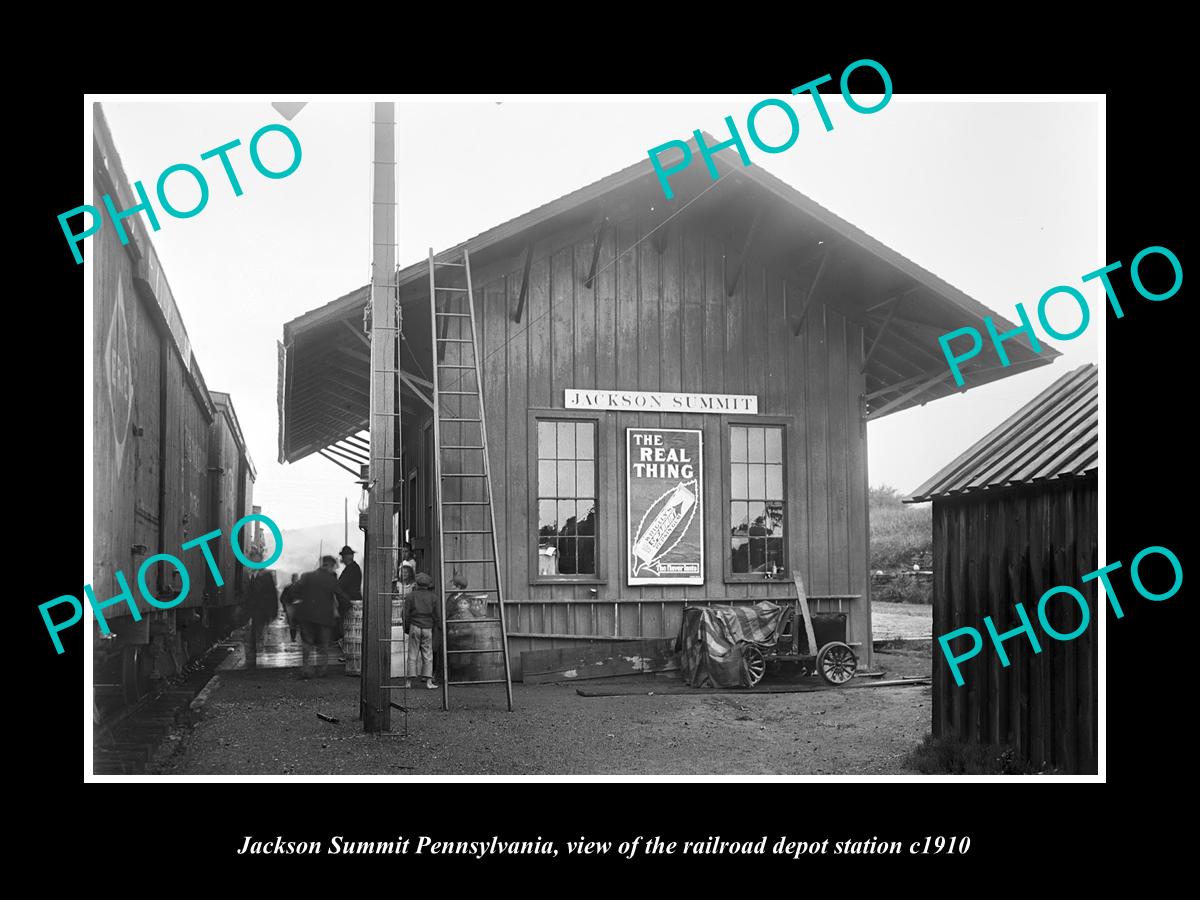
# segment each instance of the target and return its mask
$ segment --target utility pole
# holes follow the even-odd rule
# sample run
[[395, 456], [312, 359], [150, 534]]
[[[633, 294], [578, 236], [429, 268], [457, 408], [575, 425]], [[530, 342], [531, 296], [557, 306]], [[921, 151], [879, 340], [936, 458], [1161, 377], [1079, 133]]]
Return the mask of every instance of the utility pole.
[[395, 490], [395, 462], [399, 448], [399, 406], [394, 374], [398, 367], [396, 348], [399, 323], [396, 275], [396, 128], [395, 103], [374, 103], [373, 109], [371, 321], [370, 476], [367, 539], [371, 549], [366, 560], [362, 670], [362, 719], [365, 732], [385, 732], [390, 730], [390, 697], [386, 685], [390, 677], [391, 600], [390, 591], [397, 542], [394, 534]]

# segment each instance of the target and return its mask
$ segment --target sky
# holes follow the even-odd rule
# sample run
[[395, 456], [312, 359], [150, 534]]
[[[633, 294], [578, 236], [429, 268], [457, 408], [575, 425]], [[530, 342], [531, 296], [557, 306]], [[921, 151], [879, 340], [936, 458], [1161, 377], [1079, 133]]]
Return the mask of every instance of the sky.
[[[950, 102], [898, 95], [872, 116], [854, 113], [837, 94], [824, 97], [835, 129], [826, 133], [810, 98], [791, 98], [800, 122], [800, 137], [789, 150], [770, 156], [749, 145], [751, 161], [1008, 319], [1016, 322], [1015, 303], [1023, 302], [1033, 318], [1040, 295], [1054, 285], [1071, 285], [1088, 297], [1093, 323], [1078, 339], [1049, 342], [1064, 355], [1053, 364], [872, 422], [868, 430], [870, 483], [910, 491], [1071, 368], [1097, 360], [1099, 327], [1106, 305], [1099, 282], [1082, 285], [1081, 276], [1111, 261], [1101, 258], [1099, 109], [1095, 102]], [[340, 521], [345, 496], [353, 509], [359, 493], [349, 474], [319, 456], [280, 466], [277, 458], [276, 347], [284, 323], [368, 282], [370, 264], [371, 106], [368, 100], [318, 99], [287, 123], [265, 100], [230, 102], [145, 102], [124, 98], [102, 102], [125, 173], [150, 191], [164, 168], [182, 161], [202, 169], [211, 188], [207, 207], [190, 219], [162, 215], [153, 240], [209, 388], [230, 393], [257, 469], [254, 501], [284, 529]], [[763, 96], [464, 100], [455, 98], [407, 98], [398, 104], [398, 261], [405, 266], [645, 158], [649, 149], [700, 129], [722, 138], [730, 114], [746, 137], [746, 115]], [[298, 135], [303, 155], [298, 169], [286, 178], [269, 180], [253, 170], [245, 146], [260, 126], [284, 122]], [[235, 198], [217, 160], [201, 161], [200, 154], [236, 138], [243, 144], [229, 154], [245, 193]], [[768, 109], [755, 123], [765, 143], [782, 144], [789, 128], [781, 111]], [[272, 133], [260, 145], [265, 166], [282, 170], [292, 158], [285, 137]], [[171, 176], [167, 195], [178, 209], [192, 207], [199, 195], [186, 176]], [[1074, 330], [1080, 313], [1065, 302], [1049, 318], [1060, 331]]]

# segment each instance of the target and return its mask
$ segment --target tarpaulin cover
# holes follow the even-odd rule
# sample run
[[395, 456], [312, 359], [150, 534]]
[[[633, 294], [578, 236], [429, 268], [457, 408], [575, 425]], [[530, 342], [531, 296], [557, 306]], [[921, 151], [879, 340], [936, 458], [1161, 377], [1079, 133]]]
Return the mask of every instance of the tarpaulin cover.
[[742, 643], [752, 643], [764, 648], [773, 646], [777, 640], [777, 631], [786, 608], [765, 600], [752, 606], [685, 607], [675, 648], [684, 677], [691, 686], [698, 687], [708, 684], [725, 687], [750, 686], [743, 660]]

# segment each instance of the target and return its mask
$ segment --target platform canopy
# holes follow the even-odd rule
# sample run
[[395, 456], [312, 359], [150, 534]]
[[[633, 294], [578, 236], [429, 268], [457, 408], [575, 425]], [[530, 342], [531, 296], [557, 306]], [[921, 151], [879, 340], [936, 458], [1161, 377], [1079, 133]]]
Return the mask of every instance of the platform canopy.
[[[785, 326], [798, 335], [810, 310], [821, 303], [864, 328], [865, 415], [871, 420], [1050, 363], [1059, 353], [1043, 341], [1036, 353], [1025, 334], [1005, 342], [1011, 365], [1001, 366], [986, 337], [984, 318], [990, 316], [999, 332], [1014, 330], [1015, 324], [797, 191], [756, 164], [746, 168], [731, 149], [713, 155], [721, 177], [713, 182], [692, 140], [693, 164], [669, 180], [675, 196], [668, 202], [649, 158], [438, 253], [438, 259], [456, 259], [466, 247], [477, 272], [493, 262], [515, 258], [559, 233], [599, 226], [608, 217], [634, 212], [665, 241], [674, 215], [702, 218], [734, 251], [726, 258], [726, 281], [736, 283], [741, 260], [753, 252], [802, 289], [787, 298]], [[320, 450], [329, 455], [366, 441], [370, 377], [369, 338], [363, 327], [370, 287], [364, 286], [286, 323], [279, 351], [279, 461], [295, 461]], [[420, 390], [427, 387], [431, 365], [427, 259], [399, 270], [398, 280], [405, 335], [399, 357]], [[985, 350], [960, 366], [965, 386], [957, 387], [937, 340], [943, 334], [969, 325], [984, 335]], [[402, 386], [404, 409], [419, 413], [423, 400]], [[663, 152], [660, 163], [667, 169], [681, 158], [682, 150]]]

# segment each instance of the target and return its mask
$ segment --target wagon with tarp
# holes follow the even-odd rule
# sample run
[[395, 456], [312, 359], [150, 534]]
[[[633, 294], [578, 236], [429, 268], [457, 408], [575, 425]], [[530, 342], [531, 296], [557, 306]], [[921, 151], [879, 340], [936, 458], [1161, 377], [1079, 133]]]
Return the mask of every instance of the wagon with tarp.
[[675, 648], [681, 671], [690, 686], [753, 687], [761, 681], [770, 663], [788, 662], [799, 666], [802, 675], [819, 675], [832, 686], [849, 682], [857, 670], [857, 657], [845, 641], [846, 623], [844, 612], [810, 615], [803, 592], [798, 598], [781, 604], [765, 601], [749, 606], [685, 606]]

